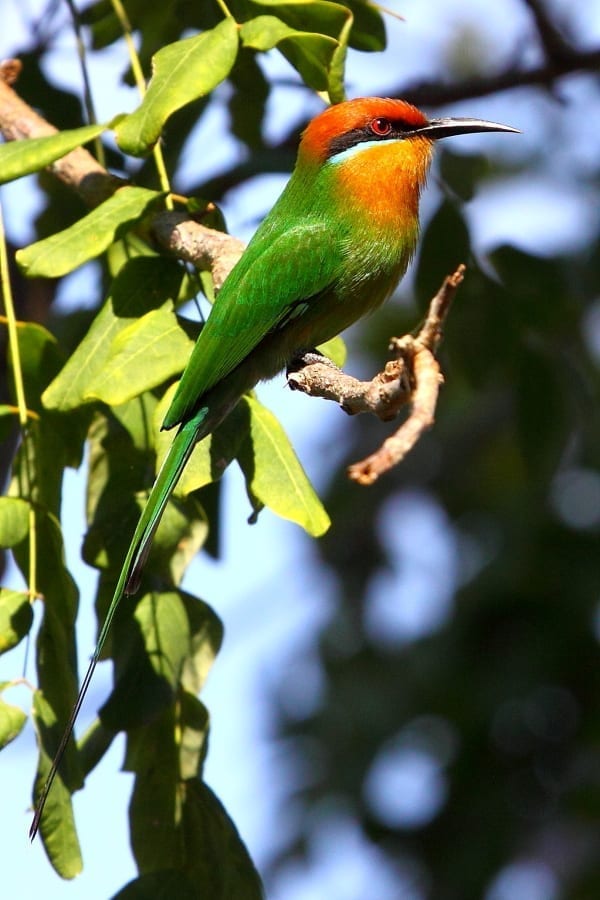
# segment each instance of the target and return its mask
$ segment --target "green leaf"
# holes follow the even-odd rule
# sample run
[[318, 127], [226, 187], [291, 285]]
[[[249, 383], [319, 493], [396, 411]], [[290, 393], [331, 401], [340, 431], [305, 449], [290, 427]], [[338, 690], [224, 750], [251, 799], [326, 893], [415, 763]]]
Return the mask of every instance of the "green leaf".
[[27, 720], [27, 715], [18, 707], [11, 704], [7, 704], [4, 700], [0, 699], [0, 749], [2, 749], [15, 739], [21, 732]]
[[349, 42], [353, 48], [365, 52], [383, 51], [386, 47], [387, 42], [386, 37], [385, 23], [380, 9], [366, 0], [345, 0], [345, 4], [353, 14], [353, 22]]
[[28, 277], [59, 277], [72, 271], [86, 262], [101, 255], [110, 245], [143, 218], [164, 197], [163, 193], [132, 186], [126, 186], [119, 189], [109, 198], [69, 228], [18, 251], [16, 255], [17, 264]]
[[262, 128], [266, 111], [266, 106], [269, 95], [269, 84], [256, 58], [256, 54], [249, 49], [241, 48], [229, 78], [233, 91], [228, 106], [231, 122], [231, 129], [234, 136], [245, 143], [254, 152], [263, 145]]
[[162, 383], [182, 370], [194, 344], [178, 323], [172, 300], [159, 308], [149, 312], [121, 330], [112, 341], [108, 354], [101, 369], [96, 371], [96, 378], [89, 381], [84, 394], [84, 399], [99, 399], [110, 405], [118, 405]]
[[330, 524], [329, 518], [306, 475], [281, 425], [274, 415], [253, 397], [245, 396], [242, 401], [248, 406], [250, 413], [250, 433], [242, 445], [238, 460], [245, 477], [249, 494], [253, 503], [266, 506], [282, 517], [298, 524], [314, 537], [320, 536], [326, 532]]
[[342, 337], [338, 335], [316, 348], [320, 352], [341, 368], [345, 364], [347, 356], [347, 350], [345, 342]]
[[209, 529], [206, 513], [195, 495], [184, 498], [172, 497], [164, 513], [154, 539], [148, 560], [148, 569], [153, 575], [157, 575], [167, 584], [179, 585], [188, 566], [206, 542]]
[[0, 497], [0, 547], [5, 548], [12, 547], [24, 540], [29, 530], [29, 504], [23, 499], [12, 497]]
[[252, 0], [252, 6], [269, 10], [269, 15], [275, 16], [280, 19], [293, 29], [302, 32], [309, 32], [338, 38], [347, 21], [352, 15], [346, 6], [327, 0]]
[[328, 92], [329, 98], [332, 103], [339, 103], [344, 101], [346, 97], [344, 82], [345, 68], [347, 54], [348, 44], [353, 22], [352, 15], [349, 15], [345, 24], [339, 36], [339, 42], [332, 56], [329, 67], [328, 80]]
[[298, 31], [290, 27], [274, 16], [260, 16], [246, 23], [241, 27], [240, 34], [244, 46], [263, 51], [277, 47], [300, 74], [307, 86], [319, 91], [326, 90], [328, 86], [328, 74], [331, 61], [338, 46], [336, 39], [325, 35]]
[[40, 396], [50, 381], [59, 371], [64, 361], [64, 357], [59, 348], [56, 338], [44, 327], [34, 322], [19, 322], [17, 329], [21, 366], [23, 374], [28, 409], [41, 413], [42, 407]]
[[[79, 843], [76, 833], [70, 792], [66, 786], [59, 770], [56, 776], [46, 802], [40, 825], [40, 833], [51, 864], [60, 876], [66, 879], [72, 879], [82, 871], [83, 865]], [[41, 691], [35, 691], [33, 703], [33, 720], [37, 730], [40, 753], [34, 791], [34, 804], [37, 800], [50, 770], [51, 758], [45, 749], [44, 732], [52, 730], [56, 727], [56, 718], [52, 708], [45, 699]]]
[[119, 334], [146, 312], [160, 307], [167, 299], [177, 297], [183, 270], [175, 261], [155, 256], [133, 258], [125, 264], [114, 280], [109, 297], [95, 318], [87, 334], [57, 377], [49, 386], [42, 396], [42, 401], [47, 408], [65, 411], [76, 408], [90, 398], [89, 385], [100, 379]]
[[[146, 592], [137, 604], [133, 619], [116, 620], [113, 638], [113, 655], [115, 659], [116, 684], [100, 715], [103, 724], [114, 731], [140, 727], [152, 722], [172, 703], [180, 683], [195, 692], [201, 688], [219, 650], [222, 638], [222, 626], [217, 616], [208, 605], [183, 591]], [[130, 699], [135, 695], [135, 703]]]
[[[215, 431], [197, 444], [183, 472], [175, 489], [176, 495], [185, 496], [221, 478], [225, 470], [238, 453], [241, 443], [248, 431], [249, 421], [247, 408], [242, 404], [238, 404]], [[156, 433], [157, 469], [161, 465], [174, 438], [175, 430], [159, 431], [176, 389], [174, 384], [165, 394], [157, 408], [154, 423]]]
[[123, 119], [116, 129], [117, 141], [121, 149], [135, 156], [144, 155], [152, 148], [158, 139], [166, 121], [175, 111], [210, 92], [227, 77], [235, 61], [238, 47], [238, 33], [236, 24], [232, 17], [227, 17], [216, 27], [201, 34], [164, 46], [153, 58], [153, 76], [141, 105], [135, 112]]
[[[178, 767], [177, 743], [175, 739], [176, 723], [172, 714], [167, 713], [156, 723], [131, 735], [128, 742], [126, 768], [137, 772], [130, 808], [131, 844], [139, 870], [145, 877], [153, 873], [166, 878], [166, 872], [178, 869], [187, 873], [195, 887], [195, 897], [213, 900], [262, 900], [263, 894], [259, 877], [235, 826], [217, 797], [206, 785], [196, 778], [182, 780]], [[132, 893], [131, 897], [151, 895]]]
[[128, 544], [140, 514], [140, 504], [146, 496], [145, 492], [154, 470], [153, 436], [150, 424], [157, 401], [151, 392], [108, 412], [96, 414], [88, 434], [89, 457], [86, 514], [89, 527], [84, 542], [83, 557], [90, 565], [115, 572], [122, 566], [124, 546]]
[[208, 746], [209, 715], [205, 706], [195, 695], [184, 690], [180, 702], [180, 730], [181, 736], [179, 758], [180, 776], [183, 780], [200, 777]]
[[33, 620], [33, 615], [31, 603], [27, 594], [0, 587], [0, 655], [16, 646], [29, 631]]
[[[53, 756], [64, 724], [70, 714], [77, 690], [77, 668], [74, 631], [78, 602], [78, 592], [74, 581], [65, 565], [64, 550], [60, 523], [54, 515], [36, 509], [36, 582], [39, 593], [44, 597], [42, 622], [38, 633], [36, 645], [38, 684], [57, 724], [57, 732], [45, 736], [45, 747], [49, 756]], [[81, 785], [81, 776], [72, 742], [64, 759], [63, 776], [73, 789]], [[30, 542], [26, 539], [12, 550], [22, 573], [28, 573], [30, 564]]]
[[130, 844], [140, 873], [145, 874], [167, 869], [184, 869], [187, 843], [182, 837], [181, 808], [183, 799], [179, 774], [179, 760], [175, 734], [176, 722], [172, 704], [156, 720], [145, 726], [131, 731], [128, 737], [125, 770], [135, 772], [136, 776], [129, 806], [130, 832]]
[[179, 900], [198, 900], [198, 892], [197, 887], [185, 872], [174, 869], [169, 869], [145, 874], [128, 883], [118, 893], [113, 896], [112, 900], [171, 900], [175, 897]]
[[199, 896], [232, 900], [264, 900], [264, 894], [258, 873], [234, 823], [219, 799], [206, 783], [195, 779], [185, 782], [185, 800], [183, 808], [183, 827], [189, 854], [187, 870], [192, 872], [194, 882], [199, 889]]
[[111, 126], [102, 124], [96, 124], [59, 132], [53, 135], [10, 142], [0, 145], [0, 184], [31, 174], [49, 165], [76, 148], [92, 140]]

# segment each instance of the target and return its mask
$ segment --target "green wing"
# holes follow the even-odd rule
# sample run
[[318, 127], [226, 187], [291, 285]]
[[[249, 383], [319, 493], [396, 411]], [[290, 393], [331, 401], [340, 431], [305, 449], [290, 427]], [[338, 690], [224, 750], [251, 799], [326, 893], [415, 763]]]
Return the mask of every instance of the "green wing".
[[227, 279], [201, 332], [162, 426], [168, 428], [186, 420], [202, 395], [241, 364], [267, 334], [278, 326], [297, 302], [316, 297], [333, 284], [339, 271], [341, 256], [334, 231], [321, 223], [293, 227], [278, 236], [272, 236], [261, 229]]

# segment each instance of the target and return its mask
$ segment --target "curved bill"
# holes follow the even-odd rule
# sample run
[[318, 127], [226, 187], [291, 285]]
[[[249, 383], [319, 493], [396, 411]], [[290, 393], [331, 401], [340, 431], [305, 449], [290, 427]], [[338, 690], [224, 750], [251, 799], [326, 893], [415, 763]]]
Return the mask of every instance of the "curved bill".
[[521, 133], [519, 129], [506, 125], [473, 118], [448, 118], [430, 119], [427, 124], [416, 129], [412, 133], [418, 135], [422, 135], [432, 140], [463, 134], [485, 132], [500, 132]]

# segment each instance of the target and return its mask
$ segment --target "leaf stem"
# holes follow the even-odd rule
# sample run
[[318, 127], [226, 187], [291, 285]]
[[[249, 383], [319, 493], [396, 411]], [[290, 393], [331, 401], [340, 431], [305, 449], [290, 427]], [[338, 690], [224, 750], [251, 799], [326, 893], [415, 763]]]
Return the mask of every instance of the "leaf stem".
[[[74, 0], [66, 0], [72, 19], [76, 45], [77, 53], [80, 65], [83, 83], [84, 103], [88, 124], [97, 124], [97, 118], [93, 98], [87, 63], [86, 53], [86, 49], [82, 34], [81, 23], [79, 13], [75, 5]], [[98, 162], [105, 167], [106, 163], [104, 148], [98, 135], [94, 140], [94, 145]]]
[[[146, 84], [141, 64], [133, 38], [131, 24], [121, 0], [110, 0], [113, 9], [122, 28], [128, 51], [130, 62], [136, 85], [142, 99], [146, 92]], [[157, 142], [153, 149], [153, 155], [161, 189], [167, 193], [165, 204], [170, 211], [174, 208], [173, 202], [170, 196], [171, 190], [168, 175], [160, 142]]]
[[[8, 266], [8, 259], [2, 207], [0, 202], [0, 292], [2, 296], [6, 317], [19, 422], [21, 429], [23, 443], [26, 444], [28, 439], [28, 413], [24, 385], [18, 335], [18, 325], [16, 317]], [[24, 456], [27, 475], [27, 490], [29, 505], [29, 557], [28, 584], [30, 596], [32, 600], [37, 596], [36, 579], [37, 557], [37, 542], [35, 512], [31, 494], [32, 486], [29, 468], [29, 454], [27, 446], [24, 446]]]
[[224, 0], [216, 0], [217, 4], [223, 13], [227, 18], [233, 18], [232, 14], [228, 8]]
[[8, 268], [8, 258], [1, 202], [0, 205], [0, 285], [6, 317], [13, 371], [15, 391], [20, 427], [26, 429], [28, 421], [28, 417], [23, 380], [15, 312]]

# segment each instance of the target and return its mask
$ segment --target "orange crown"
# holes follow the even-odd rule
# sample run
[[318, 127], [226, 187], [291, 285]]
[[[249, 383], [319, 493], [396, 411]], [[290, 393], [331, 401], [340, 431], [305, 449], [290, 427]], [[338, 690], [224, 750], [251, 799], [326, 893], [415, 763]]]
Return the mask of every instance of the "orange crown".
[[331, 140], [355, 129], [365, 128], [374, 118], [382, 117], [406, 126], [416, 127], [427, 124], [428, 119], [417, 108], [402, 100], [387, 98], [358, 98], [329, 107], [311, 121], [303, 133], [299, 153], [308, 161], [321, 164], [328, 157]]

